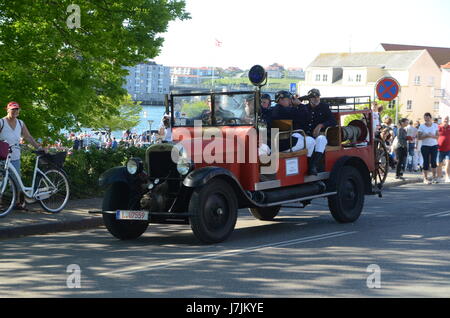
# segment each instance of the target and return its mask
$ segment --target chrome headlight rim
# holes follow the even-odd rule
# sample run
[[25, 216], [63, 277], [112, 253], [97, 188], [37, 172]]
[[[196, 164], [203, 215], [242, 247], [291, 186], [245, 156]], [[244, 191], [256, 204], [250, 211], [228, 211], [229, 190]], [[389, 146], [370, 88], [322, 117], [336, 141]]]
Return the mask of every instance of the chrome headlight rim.
[[126, 166], [127, 172], [131, 175], [136, 175], [142, 172], [143, 170], [143, 161], [139, 158], [135, 157], [128, 160]]

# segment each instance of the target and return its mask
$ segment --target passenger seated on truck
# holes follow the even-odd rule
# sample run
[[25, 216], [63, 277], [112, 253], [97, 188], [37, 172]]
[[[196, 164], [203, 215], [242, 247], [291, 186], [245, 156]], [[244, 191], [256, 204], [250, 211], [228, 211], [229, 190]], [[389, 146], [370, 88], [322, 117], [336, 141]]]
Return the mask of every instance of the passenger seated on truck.
[[[268, 127], [269, 134], [271, 128], [277, 128], [283, 131], [302, 129], [302, 121], [307, 117], [303, 107], [292, 107], [292, 95], [286, 91], [280, 91], [276, 94], [275, 99], [276, 105], [268, 110], [267, 115]], [[315, 142], [313, 138], [308, 136], [303, 136], [298, 132], [290, 134], [280, 134], [279, 149], [280, 152], [294, 152], [305, 148], [305, 140], [306, 142], [306, 147], [308, 151], [308, 157], [312, 156], [315, 146]], [[285, 128], [281, 124], [286, 120], [290, 123], [290, 127]]]
[[309, 102], [305, 107], [306, 109], [306, 121], [303, 127], [306, 134], [314, 138], [315, 138], [315, 147], [313, 155], [308, 161], [308, 174], [313, 175], [318, 175], [317, 165], [322, 161], [327, 144], [327, 138], [322, 133], [327, 127], [336, 126], [337, 124], [336, 120], [331, 112], [328, 104], [321, 102], [320, 97], [320, 91], [317, 89], [313, 89], [308, 92]]

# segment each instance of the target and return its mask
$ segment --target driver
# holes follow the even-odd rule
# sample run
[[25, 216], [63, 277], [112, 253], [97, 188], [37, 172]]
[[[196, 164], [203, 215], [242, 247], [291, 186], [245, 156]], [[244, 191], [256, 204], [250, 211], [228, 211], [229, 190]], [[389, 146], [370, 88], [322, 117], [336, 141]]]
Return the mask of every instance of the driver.
[[[221, 98], [216, 98], [215, 101], [215, 114], [216, 124], [221, 125], [219, 124], [224, 124], [227, 120], [228, 119], [233, 118], [235, 117], [233, 112], [226, 110], [221, 107]], [[207, 104], [208, 102], [209, 109], [207, 109], [203, 110], [201, 114], [192, 120], [196, 120], [201, 119], [203, 124], [208, 125], [212, 125], [212, 106], [211, 97], [208, 97]]]

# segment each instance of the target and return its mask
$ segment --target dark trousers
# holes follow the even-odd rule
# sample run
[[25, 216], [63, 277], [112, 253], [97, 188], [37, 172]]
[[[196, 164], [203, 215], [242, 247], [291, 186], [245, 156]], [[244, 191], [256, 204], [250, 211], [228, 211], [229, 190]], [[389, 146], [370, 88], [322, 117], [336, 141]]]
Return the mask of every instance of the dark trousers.
[[395, 150], [396, 157], [397, 159], [396, 176], [398, 177], [402, 176], [402, 172], [405, 168], [406, 161], [407, 155], [407, 148], [405, 147], [400, 147]]
[[415, 143], [408, 143], [408, 150], [407, 163], [407, 168], [409, 171], [413, 170], [414, 159], [415, 153]]
[[437, 168], [437, 163], [438, 145], [434, 145], [436, 146], [423, 146], [421, 147], [421, 151], [423, 158], [423, 170], [428, 171], [429, 169], [430, 163], [432, 168]]

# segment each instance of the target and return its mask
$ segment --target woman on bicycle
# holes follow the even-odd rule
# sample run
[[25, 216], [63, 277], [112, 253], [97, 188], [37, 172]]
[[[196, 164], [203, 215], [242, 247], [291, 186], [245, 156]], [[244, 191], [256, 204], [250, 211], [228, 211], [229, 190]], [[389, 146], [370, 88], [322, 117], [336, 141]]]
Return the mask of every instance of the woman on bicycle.
[[[16, 102], [11, 101], [7, 105], [7, 115], [0, 119], [0, 140], [4, 140], [12, 147], [11, 160], [12, 165], [13, 165], [20, 176], [20, 145], [19, 147], [21, 136], [34, 147], [39, 150], [41, 147], [30, 134], [24, 122], [18, 118], [20, 111], [20, 105]], [[16, 209], [26, 210], [23, 194], [20, 194]]]

